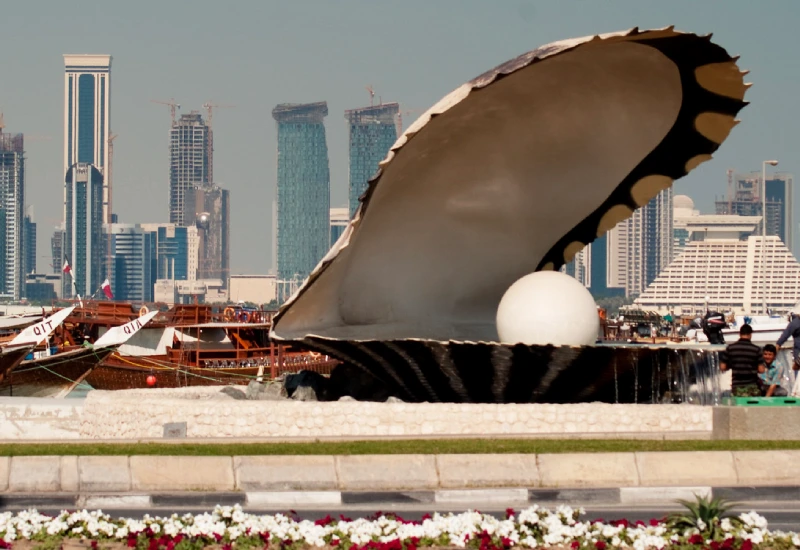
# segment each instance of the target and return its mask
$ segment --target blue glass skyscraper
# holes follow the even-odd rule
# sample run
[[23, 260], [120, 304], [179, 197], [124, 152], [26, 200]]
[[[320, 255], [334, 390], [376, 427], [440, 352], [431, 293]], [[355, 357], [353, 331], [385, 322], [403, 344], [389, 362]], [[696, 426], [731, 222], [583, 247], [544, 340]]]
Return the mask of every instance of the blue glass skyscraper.
[[[65, 70], [64, 121], [64, 211], [65, 229], [63, 253], [70, 260], [75, 278], [75, 288], [67, 276], [63, 286], [66, 296], [93, 294], [105, 277], [104, 260], [108, 251], [103, 234], [103, 223], [111, 223], [111, 190], [108, 185], [107, 176], [109, 156], [108, 139], [110, 135], [111, 75], [111, 55], [64, 55]], [[64, 260], [54, 258], [54, 263]]]
[[323, 121], [328, 112], [326, 101], [308, 104], [280, 104], [273, 109], [272, 113], [278, 127], [277, 234], [278, 302], [284, 301], [300, 281], [307, 277], [329, 249], [330, 178], [325, 130]]
[[385, 158], [388, 152], [397, 139], [397, 118], [400, 106], [396, 103], [388, 103], [345, 111], [345, 117], [349, 123], [349, 214], [351, 218], [358, 207], [360, 196], [366, 191], [369, 179], [377, 172], [379, 162]]
[[104, 278], [103, 259], [107, 253], [103, 233], [103, 176], [94, 165], [83, 163], [75, 163], [68, 171], [65, 179], [66, 199], [64, 246], [63, 251], [70, 263], [75, 283], [73, 288], [71, 276], [64, 276], [64, 296], [72, 296], [76, 293], [81, 296], [90, 295], [98, 289]]

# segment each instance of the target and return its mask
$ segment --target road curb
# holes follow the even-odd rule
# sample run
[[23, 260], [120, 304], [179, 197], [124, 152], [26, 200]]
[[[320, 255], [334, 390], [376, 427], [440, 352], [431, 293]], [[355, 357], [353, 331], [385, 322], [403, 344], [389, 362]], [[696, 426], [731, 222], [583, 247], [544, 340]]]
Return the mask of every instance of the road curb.
[[631, 487], [588, 489], [570, 488], [551, 490], [511, 488], [505, 487], [458, 490], [416, 491], [267, 491], [245, 492], [188, 492], [141, 494], [60, 493], [0, 494], [0, 509], [73, 509], [182, 508], [212, 508], [217, 505], [229, 506], [238, 505], [253, 509], [276, 509], [296, 507], [313, 509], [345, 505], [352, 506], [381, 507], [391, 505], [470, 505], [521, 507], [536, 504], [544, 506], [567, 504], [576, 506], [593, 505], [620, 505], [673, 504], [679, 499], [692, 499], [694, 495], [721, 497], [740, 503], [763, 501], [800, 501], [800, 486], [724, 487], [694, 487]]

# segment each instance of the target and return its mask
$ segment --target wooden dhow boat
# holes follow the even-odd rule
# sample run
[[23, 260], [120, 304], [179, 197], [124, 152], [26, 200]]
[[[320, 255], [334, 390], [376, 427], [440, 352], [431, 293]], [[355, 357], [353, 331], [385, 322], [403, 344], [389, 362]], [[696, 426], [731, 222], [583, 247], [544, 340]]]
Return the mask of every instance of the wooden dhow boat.
[[[0, 395], [5, 396], [40, 397], [64, 397], [86, 379], [90, 372], [95, 368], [121, 345], [145, 326], [156, 315], [153, 313], [109, 330], [93, 344], [87, 343], [80, 346], [70, 346], [62, 347], [52, 354], [49, 347], [35, 355], [30, 356], [9, 370], [0, 380]], [[60, 322], [70, 314], [73, 308], [56, 313], [53, 317], [59, 316]]]
[[8, 341], [0, 344], [0, 389], [0, 395], [4, 394], [1, 388], [5, 383], [10, 372], [23, 362], [28, 355], [33, 353], [35, 348], [48, 340], [49, 336], [55, 331], [74, 308], [68, 308], [59, 311], [48, 317], [40, 316], [29, 316], [4, 320], [3, 329], [10, 329], [21, 328], [22, 330]]
[[[85, 381], [95, 389], [110, 390], [157, 387], [172, 387], [222, 385], [245, 385], [254, 379], [272, 377], [281, 372], [306, 369], [328, 374], [338, 361], [317, 353], [301, 351], [291, 346], [273, 344], [269, 338], [272, 312], [236, 307], [217, 308], [202, 304], [174, 305], [168, 311], [157, 311], [152, 321], [128, 341], [102, 359], [99, 365], [89, 372]], [[150, 310], [146, 307], [139, 307], [127, 302], [98, 301], [85, 303], [83, 308], [77, 308], [64, 323], [64, 339], [74, 343], [85, 337], [90, 341], [104, 333], [109, 328], [134, 319]]]

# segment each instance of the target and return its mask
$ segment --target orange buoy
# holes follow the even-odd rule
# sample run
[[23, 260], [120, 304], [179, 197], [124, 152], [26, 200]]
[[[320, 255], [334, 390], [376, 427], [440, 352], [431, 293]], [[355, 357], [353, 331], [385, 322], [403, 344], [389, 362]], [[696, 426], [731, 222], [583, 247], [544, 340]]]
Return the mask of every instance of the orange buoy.
[[149, 375], [146, 379], [146, 381], [147, 385], [151, 387], [156, 385], [157, 380], [155, 376], [153, 375]]

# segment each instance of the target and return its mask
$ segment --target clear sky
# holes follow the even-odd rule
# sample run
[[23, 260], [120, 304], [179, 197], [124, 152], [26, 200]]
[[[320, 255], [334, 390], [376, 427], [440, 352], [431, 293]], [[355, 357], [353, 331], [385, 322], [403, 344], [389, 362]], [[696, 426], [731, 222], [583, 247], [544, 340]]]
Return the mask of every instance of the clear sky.
[[[797, 125], [800, 112], [800, 0], [726, 0], [594, 0], [405, 0], [401, 2], [354, 0], [283, 1], [255, 0], [117, 1], [47, 0], [5, 2], [0, 23], [0, 35], [3, 45], [0, 108], [5, 113], [6, 131], [26, 133], [28, 205], [34, 205], [39, 234], [39, 272], [48, 269], [52, 228], [61, 221], [63, 193], [63, 53], [112, 54], [112, 131], [116, 133], [114, 165], [114, 207], [122, 222], [168, 221], [168, 108], [150, 101], [175, 99], [187, 113], [209, 100], [236, 106], [214, 112], [215, 150], [214, 169], [217, 182], [231, 190], [231, 273], [265, 273], [271, 266], [271, 206], [276, 186], [276, 131], [270, 110], [280, 102], [328, 101], [326, 125], [331, 169], [332, 206], [346, 205], [348, 180], [347, 131], [342, 111], [370, 104], [365, 86], [372, 85], [383, 101], [398, 101], [409, 113], [404, 116], [404, 126], [448, 92], [495, 65], [547, 42], [633, 27], [654, 28], [675, 24], [678, 29], [701, 33], [714, 32], [715, 41], [740, 58], [754, 85], [746, 97], [752, 103], [740, 115], [742, 122], [713, 159], [676, 184], [676, 192], [689, 194], [703, 212], [712, 212], [714, 198], [726, 191], [726, 170], [759, 171], [763, 159], [779, 158], [781, 170], [797, 173], [800, 142]], [[795, 202], [795, 221], [800, 223], [800, 197]]]

